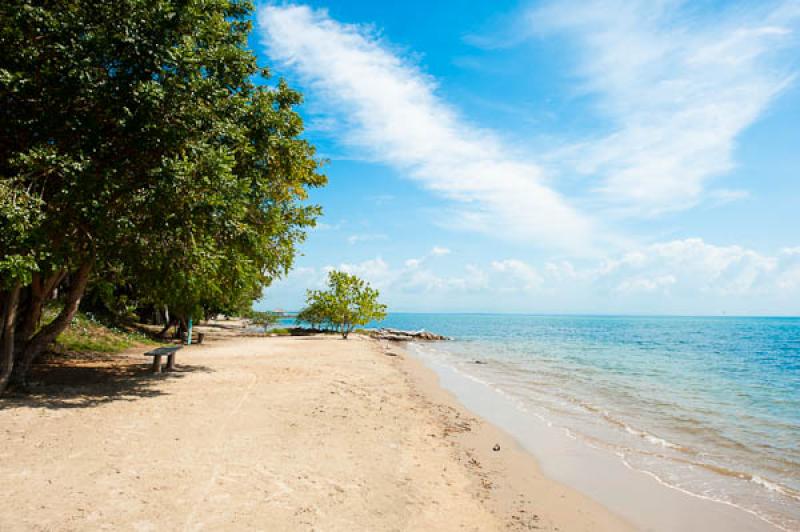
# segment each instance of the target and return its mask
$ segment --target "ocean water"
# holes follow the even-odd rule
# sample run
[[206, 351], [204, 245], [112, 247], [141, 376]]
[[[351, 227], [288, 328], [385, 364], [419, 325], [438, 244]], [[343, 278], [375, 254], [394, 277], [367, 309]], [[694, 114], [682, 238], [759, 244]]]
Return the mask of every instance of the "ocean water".
[[521, 415], [536, 415], [587, 444], [607, 451], [628, 465], [688, 494], [739, 507], [784, 530], [800, 530], [800, 318], [531, 316], [523, 315], [392, 314], [380, 325], [405, 329], [425, 329], [453, 337], [453, 342], [419, 343], [411, 347], [422, 357], [450, 367], [510, 398]]

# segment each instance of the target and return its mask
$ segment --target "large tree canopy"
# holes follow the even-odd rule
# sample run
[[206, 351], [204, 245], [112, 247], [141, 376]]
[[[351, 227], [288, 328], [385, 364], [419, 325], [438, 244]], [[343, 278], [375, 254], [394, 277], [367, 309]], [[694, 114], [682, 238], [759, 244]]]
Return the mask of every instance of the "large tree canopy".
[[[300, 138], [303, 123], [294, 109], [302, 97], [282, 82], [267, 86], [268, 72], [260, 68], [246, 45], [251, 26], [252, 3], [234, 0], [68, 0], [60, 1], [6, 0], [0, 8], [0, 218], [4, 248], [0, 249], [0, 290], [4, 320], [1, 345], [15, 346], [3, 369], [23, 381], [31, 363], [71, 320], [93, 272], [119, 271], [146, 300], [186, 315], [208, 308], [235, 308], [259, 296], [263, 287], [291, 266], [296, 246], [320, 210], [305, 202], [308, 188], [325, 184], [311, 145]], [[63, 308], [54, 321], [40, 328], [42, 305], [61, 286]]]

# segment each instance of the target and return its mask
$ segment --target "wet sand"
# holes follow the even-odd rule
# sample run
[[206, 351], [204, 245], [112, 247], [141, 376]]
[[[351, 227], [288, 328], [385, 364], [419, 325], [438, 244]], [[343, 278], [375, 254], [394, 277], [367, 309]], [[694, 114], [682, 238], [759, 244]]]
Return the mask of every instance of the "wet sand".
[[569, 435], [562, 428], [534, 415], [522, 413], [507, 396], [473, 380], [445, 365], [432, 363], [428, 361], [439, 377], [438, 383], [455, 394], [459, 401], [471, 411], [512, 435], [524, 449], [540, 460], [541, 469], [549, 477], [577, 489], [632, 523], [636, 529], [657, 532], [779, 532], [786, 529], [779, 528], [741, 508], [702, 497], [667, 485], [654, 476], [627, 466], [620, 457], [599, 446]]
[[184, 348], [178, 355], [178, 373], [150, 375], [144, 347], [116, 356], [43, 367], [37, 376], [44, 381], [33, 396], [4, 398], [0, 408], [0, 530], [526, 530], [597, 531], [630, 529], [627, 523], [593, 500], [544, 476], [532, 456], [520, 449], [508, 435], [467, 411], [438, 385], [436, 375], [399, 348], [356, 336], [347, 341], [328, 336], [253, 338], [210, 335], [206, 344]]

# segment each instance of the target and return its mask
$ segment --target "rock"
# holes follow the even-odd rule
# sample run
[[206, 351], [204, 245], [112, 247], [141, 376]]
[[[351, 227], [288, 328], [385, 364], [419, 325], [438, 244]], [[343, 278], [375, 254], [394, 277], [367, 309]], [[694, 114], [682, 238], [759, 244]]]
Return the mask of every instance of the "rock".
[[500, 446], [499, 444], [495, 444], [493, 448], [493, 451], [498, 452], [496, 451], [500, 451]]
[[369, 335], [380, 340], [395, 341], [417, 341], [421, 340], [426, 341], [433, 341], [446, 340], [450, 338], [424, 330], [416, 331], [406, 331], [395, 329], [383, 328], [374, 331], [370, 331]]
[[477, 364], [486, 364], [486, 362], [479, 360], [475, 360], [474, 363]]

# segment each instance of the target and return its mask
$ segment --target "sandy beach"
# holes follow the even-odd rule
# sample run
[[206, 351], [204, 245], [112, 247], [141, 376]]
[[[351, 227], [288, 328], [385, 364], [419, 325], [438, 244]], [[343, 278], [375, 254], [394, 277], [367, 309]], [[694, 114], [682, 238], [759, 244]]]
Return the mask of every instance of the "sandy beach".
[[240, 337], [213, 333], [203, 345], [184, 348], [178, 358], [179, 372], [151, 375], [141, 347], [120, 355], [41, 368], [35, 396], [5, 398], [0, 415], [0, 530], [530, 530], [628, 530], [630, 525], [590, 499], [543, 476], [535, 460], [498, 429], [465, 410], [437, 384], [436, 375], [396, 346], [357, 336], [345, 341], [332, 336], [286, 337]]

